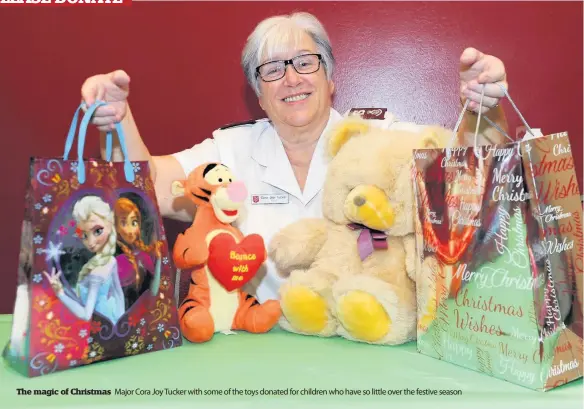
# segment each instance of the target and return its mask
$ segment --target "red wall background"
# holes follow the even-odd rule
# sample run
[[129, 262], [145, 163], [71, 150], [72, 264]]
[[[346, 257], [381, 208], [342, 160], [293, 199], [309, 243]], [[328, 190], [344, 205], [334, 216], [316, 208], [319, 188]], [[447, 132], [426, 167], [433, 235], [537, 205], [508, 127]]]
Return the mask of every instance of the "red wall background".
[[[214, 2], [136, 3], [127, 8], [3, 8], [0, 14], [0, 132], [0, 168], [3, 185], [0, 192], [2, 282], [0, 286], [0, 313], [11, 313], [14, 301], [20, 230], [29, 156], [62, 156], [66, 132], [80, 97], [80, 85], [88, 75], [123, 68], [132, 78], [131, 103], [143, 137], [153, 154], [165, 154], [184, 149], [211, 135], [212, 131], [223, 124], [263, 116], [252, 91], [247, 87], [238, 62], [245, 39], [260, 20], [271, 15], [300, 10], [313, 12], [329, 30], [337, 60], [335, 107], [342, 112], [353, 106], [387, 107], [403, 120], [454, 126], [460, 108], [458, 100], [458, 56], [467, 45], [498, 56], [506, 63], [511, 95], [532, 127], [542, 128], [544, 133], [569, 131], [577, 166], [579, 184], [582, 192], [583, 55], [581, 2], [486, 2], [482, 3], [396, 2]], [[509, 103], [505, 103], [512, 131], [520, 124]], [[97, 154], [97, 137], [87, 145], [87, 154]], [[171, 232], [183, 227], [167, 221], [167, 229]]]

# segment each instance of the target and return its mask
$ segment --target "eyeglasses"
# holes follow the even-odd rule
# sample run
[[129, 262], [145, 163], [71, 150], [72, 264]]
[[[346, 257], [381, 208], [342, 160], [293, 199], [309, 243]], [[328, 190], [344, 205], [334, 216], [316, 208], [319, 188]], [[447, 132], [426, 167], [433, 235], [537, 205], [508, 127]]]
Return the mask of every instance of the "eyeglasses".
[[284, 77], [287, 65], [291, 64], [298, 74], [310, 74], [319, 70], [322, 58], [322, 54], [303, 54], [288, 60], [273, 61], [262, 64], [256, 68], [256, 76], [258, 75], [266, 82], [270, 82], [278, 80]]

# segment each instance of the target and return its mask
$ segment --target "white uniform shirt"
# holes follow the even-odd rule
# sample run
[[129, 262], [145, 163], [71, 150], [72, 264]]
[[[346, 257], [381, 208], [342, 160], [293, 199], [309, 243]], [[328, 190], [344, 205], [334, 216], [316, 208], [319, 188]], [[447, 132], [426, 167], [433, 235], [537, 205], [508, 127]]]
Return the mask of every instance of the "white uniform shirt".
[[[320, 138], [311, 161], [304, 191], [301, 191], [281, 141], [271, 123], [266, 120], [261, 120], [253, 124], [243, 125], [213, 132], [213, 137], [205, 140], [201, 143], [173, 155], [180, 163], [186, 175], [199, 165], [206, 162], [219, 162], [230, 168], [236, 178], [245, 182], [248, 192], [248, 196], [239, 217], [234, 224], [245, 235], [256, 233], [262, 236], [267, 247], [274, 234], [287, 225], [303, 218], [322, 217], [322, 191], [328, 163], [324, 137]], [[269, 258], [261, 270], [246, 289], [256, 296], [260, 302], [279, 298], [278, 290], [283, 281], [272, 262]], [[411, 128], [413, 124], [395, 123], [392, 115], [386, 115], [386, 119], [378, 122], [385, 128], [406, 126]], [[335, 110], [331, 109], [330, 117], [323, 135], [343, 117]], [[279, 200], [260, 199], [259, 203], [254, 203], [254, 196], [278, 195]]]

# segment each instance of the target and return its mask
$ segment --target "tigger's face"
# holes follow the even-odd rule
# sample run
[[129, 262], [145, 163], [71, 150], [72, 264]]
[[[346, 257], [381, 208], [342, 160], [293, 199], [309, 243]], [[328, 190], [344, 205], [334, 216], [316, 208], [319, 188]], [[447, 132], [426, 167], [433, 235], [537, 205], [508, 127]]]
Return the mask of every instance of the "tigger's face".
[[178, 181], [173, 183], [173, 195], [186, 195], [198, 206], [211, 206], [218, 220], [224, 223], [231, 223], [235, 221], [239, 215], [240, 210], [247, 196], [247, 191], [242, 181], [237, 181], [232, 173], [226, 166], [216, 163], [208, 163], [195, 168], [189, 175], [186, 181]]

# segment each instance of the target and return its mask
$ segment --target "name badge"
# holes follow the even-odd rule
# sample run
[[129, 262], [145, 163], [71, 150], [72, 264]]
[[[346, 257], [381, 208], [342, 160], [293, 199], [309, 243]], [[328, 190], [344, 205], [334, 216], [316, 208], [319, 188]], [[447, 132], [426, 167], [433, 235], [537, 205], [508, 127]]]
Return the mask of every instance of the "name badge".
[[251, 197], [251, 202], [253, 205], [268, 204], [285, 204], [289, 203], [289, 194], [253, 194]]

